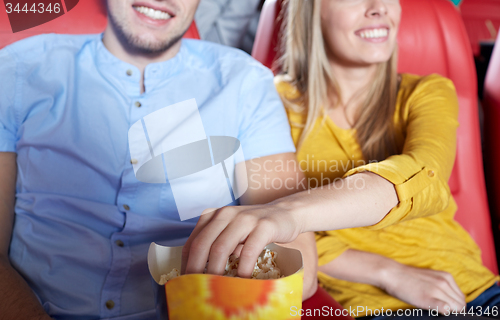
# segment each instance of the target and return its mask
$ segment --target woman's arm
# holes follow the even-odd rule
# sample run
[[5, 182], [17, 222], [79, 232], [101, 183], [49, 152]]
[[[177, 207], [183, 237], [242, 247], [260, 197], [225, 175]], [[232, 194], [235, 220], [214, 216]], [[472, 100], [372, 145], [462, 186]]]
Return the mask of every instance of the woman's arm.
[[349, 249], [337, 258], [325, 265], [319, 267], [319, 271], [337, 279], [367, 284], [380, 288], [395, 297], [416, 307], [425, 309], [432, 308], [437, 308], [443, 313], [449, 310], [461, 310], [466, 304], [464, 295], [459, 288], [451, 274], [444, 272], [407, 266], [377, 254]]
[[[305, 191], [277, 200], [267, 205], [222, 208], [201, 217], [185, 249], [190, 251], [186, 272], [196, 272], [204, 268], [209, 252], [214, 249], [226, 256], [230, 254], [238, 244], [244, 243], [239, 266], [239, 276], [247, 276], [251, 274], [253, 263], [264, 246], [272, 242], [286, 243], [292, 241], [302, 232], [328, 230], [368, 226], [375, 228], [380, 228], [406, 220], [435, 214], [444, 210], [449, 205], [450, 191], [447, 182], [451, 173], [455, 156], [458, 103], [453, 84], [447, 79], [437, 76], [430, 76], [415, 90], [416, 94], [407, 100], [411, 110], [408, 114], [406, 130], [406, 138], [402, 154], [390, 157], [382, 162], [369, 164], [349, 171], [345, 178], [317, 189]], [[222, 258], [215, 256], [208, 264], [213, 264], [217, 270], [223, 266]]]
[[364, 172], [336, 181], [331, 184], [312, 190], [301, 192], [288, 197], [276, 200], [272, 205], [288, 211], [300, 227], [299, 232], [322, 231], [369, 226], [376, 224], [384, 218], [388, 212], [398, 204], [398, 198], [393, 184], [379, 175], [369, 172]]
[[458, 100], [454, 86], [450, 80], [437, 75], [432, 75], [421, 78], [409, 96], [402, 99], [405, 103], [401, 107], [408, 111], [403, 113], [405, 137], [402, 154], [392, 156], [380, 162], [358, 167], [348, 172], [346, 176], [355, 175], [360, 172], [373, 172], [390, 181], [394, 186], [400, 203], [382, 220], [370, 228], [379, 229], [399, 222], [432, 215], [443, 211], [448, 207], [451, 194], [448, 183], [454, 164], [456, 153], [456, 142], [458, 123]]
[[342, 180], [338, 180], [334, 184], [310, 191], [304, 191], [277, 200], [268, 204], [260, 205], [232, 207], [225, 207], [202, 215], [185, 246], [186, 273], [203, 273], [207, 259], [209, 263], [208, 269], [210, 273], [222, 274], [225, 263], [224, 257], [229, 256], [239, 244], [244, 244], [240, 257], [238, 274], [243, 277], [250, 277], [254, 264], [263, 247], [272, 242], [287, 243], [295, 240], [299, 234], [312, 231], [339, 229], [372, 225], [381, 220], [397, 203], [397, 198], [393, 184], [373, 173], [361, 173]]

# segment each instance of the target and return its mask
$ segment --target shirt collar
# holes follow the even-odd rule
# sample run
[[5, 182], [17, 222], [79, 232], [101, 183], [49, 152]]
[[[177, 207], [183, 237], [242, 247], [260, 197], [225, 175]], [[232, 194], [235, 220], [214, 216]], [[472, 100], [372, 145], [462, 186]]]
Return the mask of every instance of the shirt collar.
[[[127, 88], [131, 85], [137, 85], [140, 81], [140, 72], [138, 68], [131, 64], [124, 62], [112, 54], [104, 45], [102, 41], [102, 35], [96, 39], [95, 52], [96, 64], [99, 71], [109, 80], [115, 83], [120, 83]], [[150, 91], [153, 87], [161, 81], [165, 80], [180, 73], [188, 51], [183, 39], [179, 52], [171, 59], [164, 61], [148, 64], [145, 69], [145, 80], [146, 92]]]

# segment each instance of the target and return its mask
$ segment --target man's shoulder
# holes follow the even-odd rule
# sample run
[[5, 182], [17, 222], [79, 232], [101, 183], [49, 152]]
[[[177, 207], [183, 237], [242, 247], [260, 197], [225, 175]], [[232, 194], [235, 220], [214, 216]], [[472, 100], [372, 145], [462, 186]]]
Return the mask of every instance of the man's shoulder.
[[56, 34], [42, 34], [20, 40], [3, 48], [0, 52], [8, 53], [15, 56], [20, 61], [24, 61], [26, 62], [32, 59], [41, 59], [46, 55], [57, 51], [78, 52], [87, 43], [97, 40], [101, 36], [100, 34], [78, 35]]
[[265, 72], [270, 72], [270, 70], [242, 50], [215, 43], [201, 40], [184, 39], [182, 44], [186, 47], [191, 59], [190, 65], [194, 67], [205, 68], [219, 68], [232, 69], [234, 68], [243, 71], [255, 70]]

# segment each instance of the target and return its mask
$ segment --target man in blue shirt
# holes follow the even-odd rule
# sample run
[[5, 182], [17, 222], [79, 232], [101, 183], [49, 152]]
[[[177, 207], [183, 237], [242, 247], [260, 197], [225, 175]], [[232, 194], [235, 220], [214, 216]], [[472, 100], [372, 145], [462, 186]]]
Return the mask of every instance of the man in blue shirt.
[[[86, 36], [44, 35], [22, 40], [0, 51], [0, 197], [0, 315], [7, 319], [49, 319], [49, 315], [58, 319], [155, 319], [154, 301], [146, 259], [148, 246], [152, 241], [169, 246], [183, 245], [193, 229], [197, 219], [180, 221], [170, 184], [144, 184], [135, 177], [133, 166], [138, 160], [130, 157], [128, 130], [135, 123], [159, 109], [195, 98], [207, 136], [230, 136], [240, 140], [250, 178], [248, 190], [235, 204], [251, 204], [264, 203], [296, 191], [296, 188], [275, 187], [270, 183], [276, 179], [297, 181], [298, 175], [286, 164], [295, 161], [294, 150], [284, 109], [274, 88], [272, 73], [240, 51], [200, 41], [180, 39], [192, 21], [199, 0], [138, 1], [132, 0], [108, 0], [109, 22], [104, 34]], [[303, 250], [306, 264], [306, 297], [315, 290], [315, 244], [312, 235], [304, 235], [294, 246]]]

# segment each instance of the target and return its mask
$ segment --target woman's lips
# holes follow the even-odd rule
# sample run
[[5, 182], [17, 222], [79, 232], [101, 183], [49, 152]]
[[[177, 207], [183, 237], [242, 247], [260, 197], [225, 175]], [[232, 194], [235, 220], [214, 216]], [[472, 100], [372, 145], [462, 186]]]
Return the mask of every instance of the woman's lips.
[[359, 30], [355, 32], [356, 35], [364, 40], [369, 42], [378, 43], [383, 42], [387, 40], [390, 32], [389, 28], [385, 27], [377, 27], [375, 28], [366, 28]]

